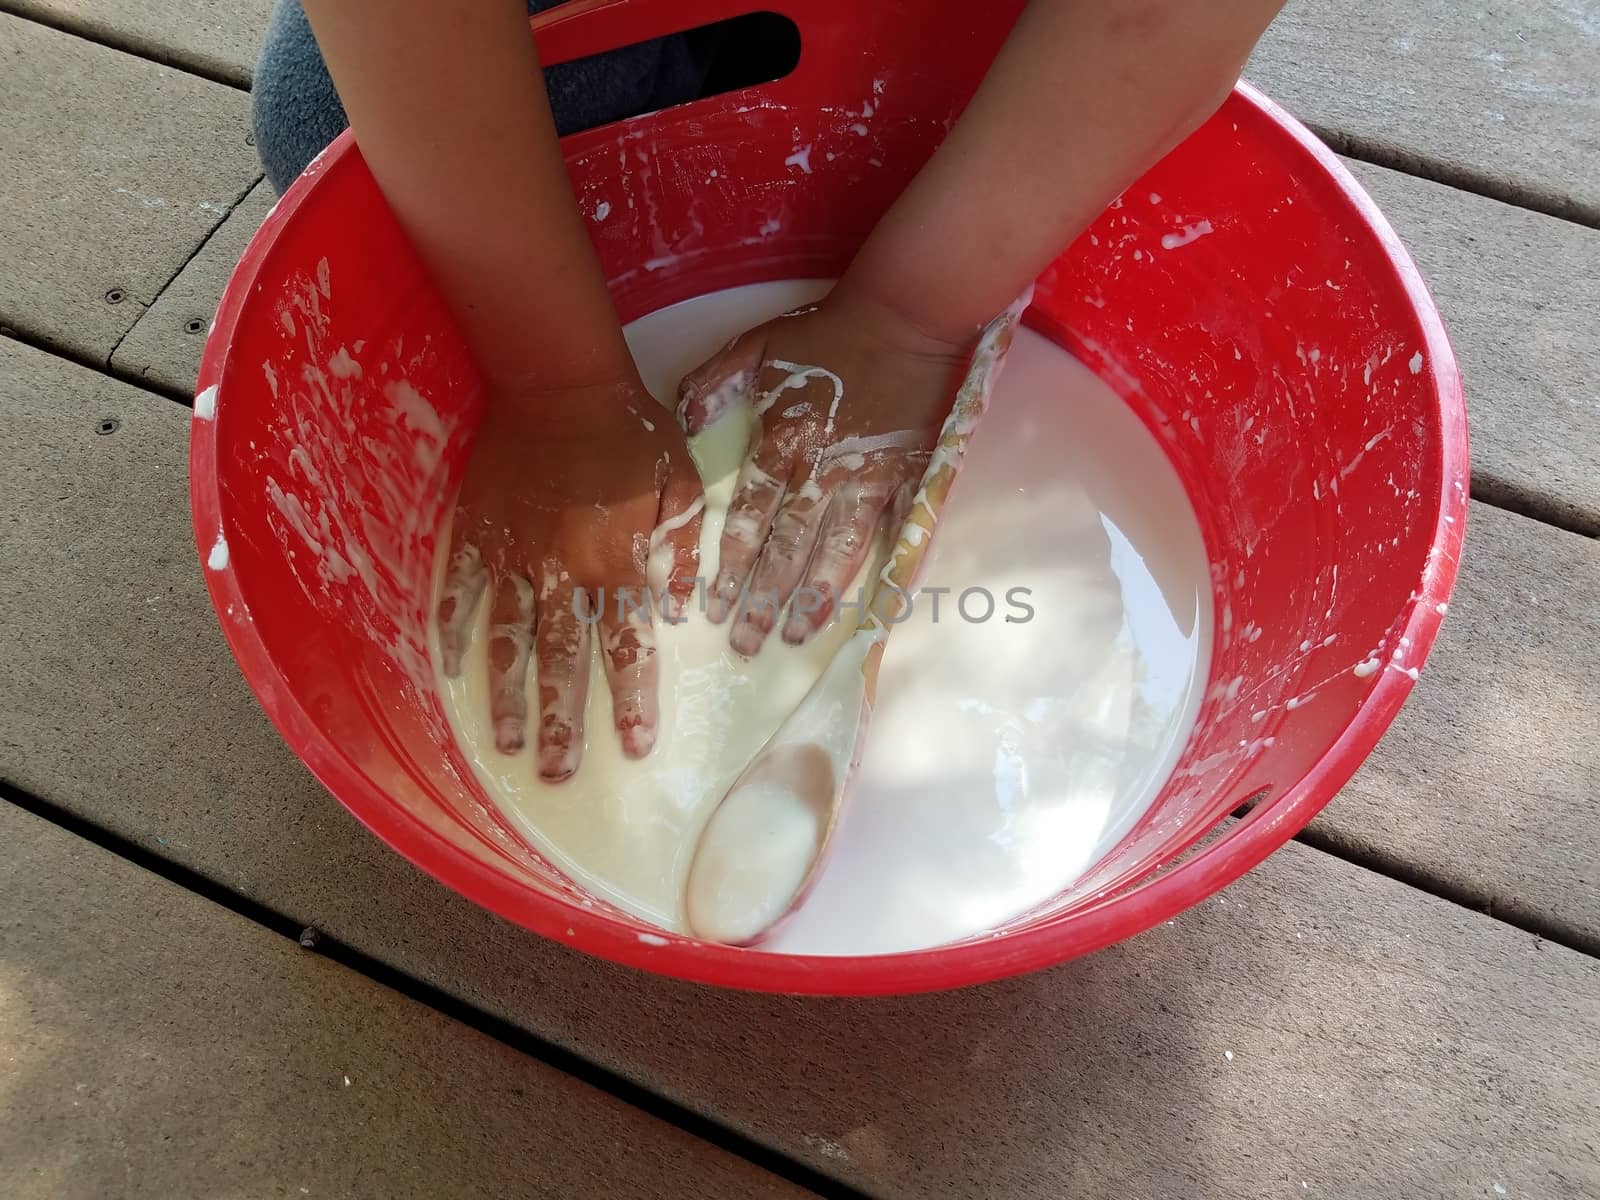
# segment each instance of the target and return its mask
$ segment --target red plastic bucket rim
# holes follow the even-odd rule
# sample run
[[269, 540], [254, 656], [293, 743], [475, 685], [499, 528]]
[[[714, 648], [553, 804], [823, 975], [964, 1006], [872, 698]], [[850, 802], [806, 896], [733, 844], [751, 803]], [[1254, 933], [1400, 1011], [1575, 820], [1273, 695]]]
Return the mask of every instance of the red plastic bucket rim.
[[[1154, 927], [1242, 876], [1298, 832], [1343, 787], [1380, 740], [1411, 690], [1413, 680], [1402, 672], [1384, 671], [1339, 737], [1295, 785], [1264, 799], [1222, 837], [1126, 891], [1098, 897], [1063, 926], [1046, 921], [995, 936], [887, 956], [800, 956], [741, 950], [674, 937], [669, 952], [631, 927], [554, 893], [536, 892], [452, 845], [385, 795], [317, 725], [284, 683], [252, 621], [223, 619], [223, 631], [242, 672], [272, 722], [323, 785], [371, 832], [431, 877], [502, 917], [558, 942], [580, 941], [591, 954], [658, 974], [754, 990], [820, 994], [905, 994], [992, 981], [1087, 954]], [[1451, 491], [1469, 477], [1469, 451], [1463, 391], [1456, 358], [1440, 314], [1413, 260], [1377, 206], [1334, 153], [1298, 121], [1248, 83], [1239, 83], [1232, 99], [1257, 111], [1336, 184], [1352, 219], [1376, 239], [1417, 320], [1441, 426], [1439, 515], [1431, 541], [1443, 562], [1426, 576], [1403, 629], [1420, 663], [1430, 651], [1438, 624], [1423, 611], [1446, 602], [1457, 575], [1466, 522], [1444, 517]], [[347, 130], [295, 182], [253, 237], [224, 292], [200, 368], [197, 393], [220, 385], [233, 329], [279, 236], [313, 192], [321, 171], [356, 151]], [[195, 420], [191, 438], [191, 505], [198, 554], [203, 562], [222, 520], [215, 420]], [[233, 572], [203, 571], [213, 604], [221, 614], [249, 613], [242, 587]]]

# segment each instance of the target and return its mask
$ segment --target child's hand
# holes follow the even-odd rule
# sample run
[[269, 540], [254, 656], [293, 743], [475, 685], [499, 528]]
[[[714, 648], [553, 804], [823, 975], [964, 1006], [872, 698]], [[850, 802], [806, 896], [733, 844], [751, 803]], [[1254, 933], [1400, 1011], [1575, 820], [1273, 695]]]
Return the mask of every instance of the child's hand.
[[737, 608], [729, 644], [742, 655], [755, 655], [797, 589], [803, 588], [781, 633], [787, 643], [802, 644], [830, 619], [844, 590], [860, 570], [887, 509], [902, 510], [919, 484], [951, 402], [955, 378], [971, 347], [928, 337], [880, 306], [836, 292], [822, 303], [755, 328], [683, 379], [678, 417], [690, 434], [698, 433], [747, 396], [760, 420], [738, 481], [720, 544], [720, 563], [707, 600], [710, 619], [720, 622]]
[[459, 674], [478, 598], [487, 587], [492, 605], [488, 645], [491, 704], [497, 747], [507, 754], [521, 749], [527, 737], [526, 677], [531, 656], [536, 663], [539, 704], [539, 775], [552, 782], [570, 777], [581, 762], [592, 628], [597, 628], [612, 695], [616, 730], [629, 757], [646, 755], [655, 741], [658, 710], [656, 647], [650, 610], [671, 602], [674, 615], [692, 592], [697, 568], [702, 488], [683, 436], [635, 377], [555, 393], [532, 390], [490, 396], [455, 511], [449, 569], [438, 614], [443, 665], [447, 675]]

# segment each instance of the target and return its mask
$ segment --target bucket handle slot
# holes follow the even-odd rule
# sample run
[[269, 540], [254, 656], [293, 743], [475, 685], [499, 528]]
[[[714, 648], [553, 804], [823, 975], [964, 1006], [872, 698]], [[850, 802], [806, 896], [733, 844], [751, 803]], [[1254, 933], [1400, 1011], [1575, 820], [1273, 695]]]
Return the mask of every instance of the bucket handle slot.
[[[970, 0], [688, 0], [570, 0], [529, 19], [543, 66], [547, 67], [756, 13], [772, 13], [792, 21], [800, 36], [800, 59], [791, 73], [752, 89], [775, 103], [814, 107], [838, 102], [839, 98], [869, 93], [874, 80], [890, 76], [910, 77], [933, 109], [943, 110], [952, 99], [963, 105], [1023, 7], [1023, 0], [1004, 0], [992, 6], [973, 5]], [[724, 97], [709, 97], [683, 107], [726, 102]]]
[[[548, 67], [760, 12], [775, 12], [792, 20], [801, 31], [803, 43], [812, 13], [808, 11], [798, 16], [783, 3], [763, 3], [759, 0], [572, 0], [530, 17], [530, 26], [537, 42], [542, 67]], [[832, 4], [817, 4], [816, 8], [831, 8]]]

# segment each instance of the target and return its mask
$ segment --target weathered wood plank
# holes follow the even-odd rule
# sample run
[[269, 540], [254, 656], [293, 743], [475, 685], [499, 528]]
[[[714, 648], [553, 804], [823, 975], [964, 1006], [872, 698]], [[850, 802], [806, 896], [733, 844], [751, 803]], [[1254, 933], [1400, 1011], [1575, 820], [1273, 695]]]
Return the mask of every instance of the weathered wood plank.
[[230, 1196], [537, 1197], [737, 1198], [807, 1194], [750, 1164], [313, 953], [2, 801], [0, 833], [9, 861], [0, 878], [0, 1036], [6, 1067], [0, 1090], [0, 1194], [9, 1198]]
[[[610, 967], [513, 929], [439, 887], [378, 845], [322, 793], [261, 718], [212, 626], [188, 530], [182, 465], [185, 413], [175, 406], [26, 349], [10, 349], [0, 369], [12, 423], [0, 431], [0, 477], [26, 486], [0, 509], [0, 639], [17, 649], [0, 662], [0, 775], [482, 1008], [507, 1018], [875, 1194], [969, 1196], [1354, 1194], [1374, 1196], [1491, 1195], [1576, 1197], [1600, 1193], [1600, 1069], [1591, 1050], [1600, 1034], [1600, 963], [1295, 844], [1223, 895], [1144, 937], [1076, 964], [998, 985], [938, 996], [866, 1002], [819, 1002], [718, 992]], [[1591, 815], [1566, 810], [1558, 792], [1534, 820], [1504, 827], [1499, 855], [1536, 869], [1554, 841], [1586, 838]], [[1407, 746], [1414, 770], [1394, 777], [1394, 808], [1427, 808], [1432, 775], [1455, 749], [1441, 738]], [[1469, 690], [1503, 669], [1492, 628], [1446, 644]], [[1506, 782], [1489, 776], [1453, 795], [1440, 845], [1463, 823], [1498, 819], [1481, 801]], [[1504, 727], [1546, 737], [1536, 697], [1508, 687], [1500, 694]], [[1480, 508], [1469, 564], [1502, 551]], [[96, 437], [92, 423], [106, 413], [122, 418], [116, 435]], [[1581, 670], [1582, 653], [1569, 645], [1565, 671]], [[1466, 604], [1461, 627], [1489, 615]]]
[[23, 0], [0, 0], [1, 8], [113, 46], [247, 89], [274, 0]]
[[1472, 443], [1474, 494], [1600, 536], [1600, 379], [1594, 367], [1600, 347], [1595, 315], [1600, 312], [1600, 232], [1378, 167], [1348, 163], [1399, 232], [1418, 263], [1443, 312], [1463, 370]]
[[1483, 0], [1427, 0], [1405, 4], [1301, 2], [1290, 4], [1264, 38], [1246, 68], [1246, 76], [1342, 148], [1397, 166], [1589, 221], [1600, 221], [1600, 92], [1594, 81], [1594, 63], [1600, 59], [1600, 8], [1591, 0], [1548, 0], [1542, 3], [1494, 3]]
[[0, 278], [0, 323], [81, 357], [105, 362], [118, 341], [261, 172], [250, 144], [247, 95], [9, 15], [0, 17]]
[[[1401, 165], [1422, 166], [1423, 173], [1455, 172], [1502, 187], [1512, 195], [1531, 195], [1600, 218], [1600, 178], [1593, 166], [1600, 148], [1600, 98], [1592, 84], [1592, 64], [1600, 54], [1600, 11], [1586, 0], [1512, 6], [1430, 0], [1422, 4], [1386, 6], [1314, 3], [1291, 4], [1269, 32], [1249, 64], [1248, 75], [1304, 119]], [[140, 0], [130, 5], [107, 0], [3, 0], [0, 6], [123, 48], [247, 87], [271, 7], [270, 0]]]
[[192, 393], [208, 330], [227, 280], [250, 239], [277, 199], [266, 180], [258, 183], [217, 229], [198, 252], [127, 333], [113, 355], [110, 366], [117, 373], [181, 392]]
[[1313, 825], [1347, 850], [1404, 864], [1507, 916], [1553, 928], [1600, 954], [1600, 840], [1593, 832], [1600, 777], [1600, 543], [1492, 507], [1473, 506], [1466, 558], [1437, 647], [1412, 699], [1358, 775]]

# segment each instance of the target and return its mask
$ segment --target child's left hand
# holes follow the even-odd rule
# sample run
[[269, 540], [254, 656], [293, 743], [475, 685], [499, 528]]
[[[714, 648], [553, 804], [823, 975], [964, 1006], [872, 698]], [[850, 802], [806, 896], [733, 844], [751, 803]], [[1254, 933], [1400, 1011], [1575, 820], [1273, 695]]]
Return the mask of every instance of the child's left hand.
[[654, 746], [659, 712], [654, 609], [675, 620], [694, 590], [702, 502], [700, 482], [682, 435], [650, 397], [629, 361], [612, 378], [556, 391], [528, 385], [490, 386], [481, 426], [466, 467], [452, 525], [450, 563], [438, 609], [441, 661], [446, 676], [458, 675], [469, 647], [480, 595], [489, 595], [487, 654], [491, 714], [499, 751], [518, 753], [529, 735], [527, 673], [535, 671], [539, 712], [535, 714], [540, 778], [558, 783], [578, 769], [584, 748], [584, 715], [591, 664], [591, 634], [596, 628], [612, 698], [613, 719], [626, 756], [640, 758]]
[[952, 400], [956, 377], [972, 347], [929, 337], [875, 302], [835, 291], [819, 305], [776, 319], [748, 332], [682, 380], [678, 419], [692, 436], [748, 397], [759, 419], [726, 519], [707, 613], [718, 623], [737, 610], [729, 641], [734, 651], [755, 655], [798, 589], [804, 588], [781, 632], [786, 643], [801, 644], [827, 623], [867, 556], [885, 511], [903, 512], [922, 477]]

